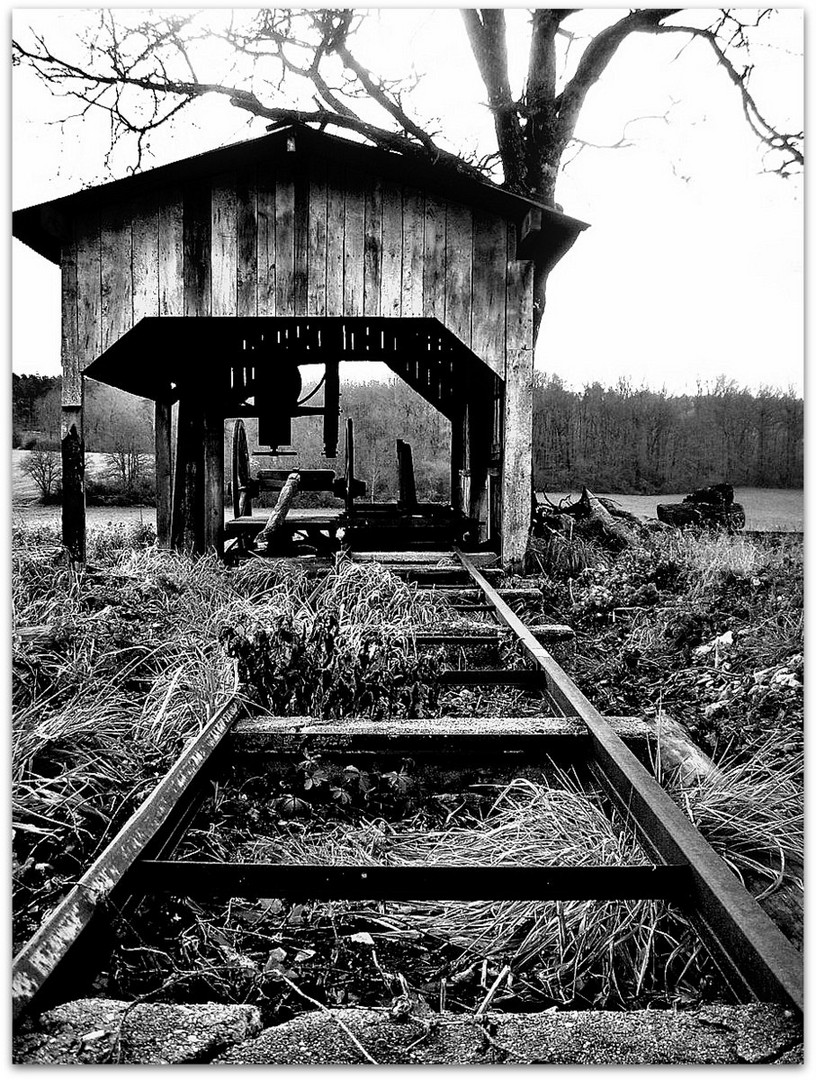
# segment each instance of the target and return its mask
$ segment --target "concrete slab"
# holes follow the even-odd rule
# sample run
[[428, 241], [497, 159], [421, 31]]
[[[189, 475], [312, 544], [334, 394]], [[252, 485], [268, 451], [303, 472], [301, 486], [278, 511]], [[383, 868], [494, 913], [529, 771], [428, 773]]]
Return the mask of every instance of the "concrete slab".
[[484, 1023], [448, 1014], [424, 1024], [414, 1020], [394, 1021], [386, 1010], [332, 1010], [331, 1015], [315, 1012], [304, 1015], [233, 1048], [213, 1060], [213, 1064], [362, 1064], [365, 1059], [340, 1022], [349, 1030], [378, 1064], [615, 1064], [748, 1064], [769, 1063], [798, 1054], [802, 1039], [801, 1027], [788, 1011], [773, 1005], [710, 1006], [688, 1011], [573, 1012], [514, 1015], [491, 1014]]
[[61, 1005], [43, 1014], [14, 1037], [13, 1058], [15, 1063], [38, 1064], [184, 1064], [206, 1062], [225, 1049], [259, 1034], [261, 1027], [260, 1014], [255, 1007], [240, 1005], [202, 1004], [194, 1005], [138, 1004], [102, 999], [82, 999]]

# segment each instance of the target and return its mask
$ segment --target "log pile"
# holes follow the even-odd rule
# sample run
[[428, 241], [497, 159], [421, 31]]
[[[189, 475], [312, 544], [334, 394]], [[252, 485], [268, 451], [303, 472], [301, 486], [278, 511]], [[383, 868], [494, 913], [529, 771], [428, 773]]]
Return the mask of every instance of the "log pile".
[[640, 524], [636, 517], [621, 509], [611, 500], [600, 498], [584, 486], [580, 499], [574, 502], [557, 506], [551, 503], [538, 504], [534, 512], [533, 535], [539, 537], [554, 533], [570, 538], [577, 534], [585, 538], [597, 540], [605, 546], [618, 551], [632, 547], [636, 541], [636, 531]]
[[734, 501], [734, 489], [730, 484], [722, 483], [695, 490], [684, 498], [681, 503], [671, 504], [658, 504], [657, 509], [658, 520], [676, 527], [691, 526], [713, 528], [724, 528], [731, 532], [741, 530], [745, 525], [745, 514], [742, 505]]

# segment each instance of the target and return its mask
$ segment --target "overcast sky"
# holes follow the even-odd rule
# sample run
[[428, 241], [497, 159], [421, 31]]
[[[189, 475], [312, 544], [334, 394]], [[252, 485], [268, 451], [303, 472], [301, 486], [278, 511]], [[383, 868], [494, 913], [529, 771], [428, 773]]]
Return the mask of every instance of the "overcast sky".
[[[620, 377], [673, 391], [690, 390], [721, 375], [752, 387], [764, 384], [803, 389], [803, 183], [762, 174], [760, 154], [742, 118], [737, 92], [698, 42], [681, 51], [681, 39], [668, 35], [658, 38], [639, 36], [626, 42], [585, 104], [578, 132], [586, 141], [617, 142], [628, 119], [643, 117], [626, 130], [637, 146], [622, 151], [583, 151], [562, 176], [557, 196], [565, 211], [592, 224], [552, 274], [536, 365], [578, 387], [587, 382], [613, 383]], [[492, 151], [491, 121], [483, 106], [484, 93], [456, 10], [383, 11], [371, 19], [359, 46], [360, 57], [382, 74], [406, 72], [411, 64], [426, 76], [412, 100], [419, 118], [435, 117], [453, 145]], [[58, 126], [66, 107], [26, 71], [15, 70], [13, 89], [13, 205], [15, 209], [62, 195], [102, 178], [107, 132], [104, 117]], [[59, 372], [59, 271], [15, 240], [13, 244], [13, 369], [18, 372]], [[755, 90], [769, 118], [802, 128], [802, 11], [782, 10], [755, 54]], [[224, 103], [199, 105], [156, 142], [156, 165], [264, 132], [264, 126]], [[87, 11], [17, 10], [15, 33], [30, 23], [57, 44], [87, 18]], [[511, 57], [519, 88], [524, 69], [524, 12], [509, 12]], [[573, 22], [589, 30], [614, 13], [588, 11]], [[698, 10], [692, 17], [700, 24], [706, 14]]]

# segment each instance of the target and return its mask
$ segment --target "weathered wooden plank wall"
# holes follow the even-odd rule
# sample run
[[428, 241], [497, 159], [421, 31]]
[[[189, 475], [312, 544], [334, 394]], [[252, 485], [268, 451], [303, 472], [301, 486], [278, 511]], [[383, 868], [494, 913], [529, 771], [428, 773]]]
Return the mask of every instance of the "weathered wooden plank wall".
[[514, 354], [520, 332], [507, 306], [513, 302], [508, 267], [515, 250], [515, 226], [502, 218], [408, 186], [358, 173], [314, 158], [305, 170], [286, 159], [243, 167], [241, 171], [191, 183], [182, 190], [154, 193], [130, 204], [109, 206], [98, 216], [77, 221], [76, 277], [77, 303], [76, 349], [83, 368], [139, 320], [148, 315], [231, 316], [435, 316], [503, 379], [509, 354]]

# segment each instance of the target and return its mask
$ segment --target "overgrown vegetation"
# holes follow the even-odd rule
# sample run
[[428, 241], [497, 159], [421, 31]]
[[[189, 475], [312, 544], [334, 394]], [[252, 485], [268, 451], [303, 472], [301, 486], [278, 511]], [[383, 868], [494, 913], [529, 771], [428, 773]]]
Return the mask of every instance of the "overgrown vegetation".
[[[526, 715], [543, 705], [500, 687], [500, 702], [474, 687], [435, 696], [434, 673], [443, 655], [422, 656], [405, 642], [407, 630], [452, 625], [460, 616], [380, 567], [346, 562], [319, 582], [293, 563], [254, 559], [230, 571], [213, 558], [193, 560], [155, 549], [151, 530], [117, 529], [90, 533], [89, 567], [77, 573], [64, 562], [55, 532], [21, 530], [14, 536], [14, 891], [16, 940], [21, 943], [99, 851], [232, 687], [235, 670], [253, 707], [279, 714], [325, 716]], [[667, 1005], [718, 993], [716, 978], [683, 920], [660, 904], [473, 902], [401, 905], [252, 901], [206, 904], [161, 898], [118, 920], [119, 947], [95, 986], [100, 993], [258, 1002], [268, 1022], [282, 1021], [305, 1006], [304, 994], [327, 1004], [405, 1002], [418, 1016], [434, 1008], [475, 1009], [498, 979], [494, 1008]], [[659, 531], [625, 552], [611, 555], [589, 540], [574, 548], [539, 543], [533, 550], [549, 616], [575, 625], [580, 635], [574, 672], [593, 701], [607, 714], [675, 712], [722, 759], [719, 767], [689, 785], [676, 776], [663, 777], [671, 793], [757, 896], [800, 884], [802, 858], [801, 543]], [[636, 862], [643, 858], [631, 836], [586, 779], [517, 766], [504, 778], [490, 767], [434, 774], [408, 758], [367, 761], [303, 751], [300, 760], [236, 767], [217, 779], [208, 807], [186, 839], [188, 857], [294, 862], [474, 864]]]
[[610, 715], [656, 714], [663, 709], [683, 720], [702, 747], [711, 753], [746, 753], [772, 731], [784, 753], [799, 753], [803, 744], [803, 555], [801, 538], [777, 539], [662, 530], [643, 534], [637, 546], [614, 556], [586, 539], [574, 549], [560, 536], [535, 547], [535, 560], [543, 572], [540, 579], [551, 617], [571, 623], [579, 635], [573, 674], [600, 710]]
[[67, 565], [54, 530], [17, 529], [13, 538], [14, 648], [13, 652], [15, 879], [15, 907], [20, 935], [27, 936], [68, 882], [72, 883], [233, 686], [235, 661], [250, 699], [284, 715], [313, 710], [325, 716], [434, 713], [433, 660], [411, 660], [406, 644], [362, 616], [366, 606], [383, 611], [392, 627], [432, 618], [433, 607], [397, 579], [377, 584], [376, 569], [367, 574], [368, 599], [359, 568], [343, 566], [314, 599], [305, 574], [257, 559], [229, 571], [214, 556], [195, 560], [155, 549], [153, 530], [141, 527], [90, 531], [88, 568], [77, 572]]

